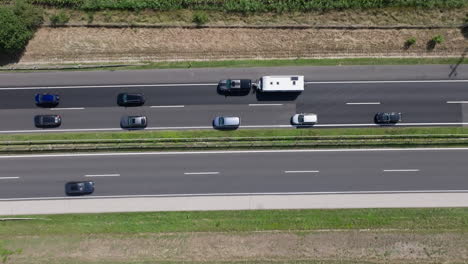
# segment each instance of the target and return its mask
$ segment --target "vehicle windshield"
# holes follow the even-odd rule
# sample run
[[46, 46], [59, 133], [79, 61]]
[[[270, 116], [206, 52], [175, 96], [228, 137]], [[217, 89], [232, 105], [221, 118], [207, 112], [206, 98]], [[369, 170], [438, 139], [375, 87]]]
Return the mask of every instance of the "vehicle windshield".
[[224, 125], [224, 119], [225, 118], [221, 117], [219, 119], [219, 125]]
[[304, 115], [299, 115], [298, 117], [298, 121], [302, 123], [303, 121], [304, 123]]
[[226, 83], [226, 88], [231, 88], [231, 80], [227, 80]]

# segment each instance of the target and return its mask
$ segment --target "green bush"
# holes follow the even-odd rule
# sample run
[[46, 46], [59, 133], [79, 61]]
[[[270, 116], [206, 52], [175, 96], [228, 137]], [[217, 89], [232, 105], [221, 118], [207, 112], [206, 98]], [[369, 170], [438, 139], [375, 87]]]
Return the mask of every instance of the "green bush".
[[437, 35], [435, 36], [430, 40], [435, 44], [441, 44], [445, 41], [444, 37], [440, 35]]
[[196, 24], [197, 26], [201, 26], [207, 23], [209, 19], [208, 18], [207, 14], [204, 12], [199, 11], [199, 12], [194, 13], [193, 16], [192, 22]]
[[415, 44], [416, 42], [416, 38], [414, 37], [410, 37], [412, 38], [407, 39], [405, 43], [406, 46], [409, 47]]
[[54, 26], [63, 25], [67, 23], [68, 23], [69, 19], [70, 19], [69, 15], [64, 12], [65, 11], [61, 11], [57, 14], [54, 14], [49, 17], [51, 25]]
[[15, 2], [15, 4], [11, 6], [8, 5], [0, 6], [0, 53], [9, 54], [15, 54], [23, 50], [26, 46], [28, 42], [32, 37], [36, 28], [42, 23], [42, 10], [28, 4], [21, 0]]

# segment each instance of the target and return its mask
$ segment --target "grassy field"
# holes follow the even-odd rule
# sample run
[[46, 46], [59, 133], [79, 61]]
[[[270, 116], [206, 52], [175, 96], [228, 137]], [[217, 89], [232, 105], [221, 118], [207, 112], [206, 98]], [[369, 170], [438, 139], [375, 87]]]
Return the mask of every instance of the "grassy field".
[[[455, 9], [437, 9], [403, 8], [362, 9], [356, 10], [352, 9], [336, 10], [325, 12], [318, 11], [302, 12], [270, 13], [251, 13], [247, 14], [229, 13], [222, 11], [203, 11], [207, 19], [204, 25], [213, 26], [271, 26], [300, 25], [326, 26], [363, 25], [380, 26], [401, 25], [434, 25], [457, 26], [465, 22], [468, 6]], [[87, 25], [113, 23], [121, 23], [131, 25], [145, 24], [179, 26], [194, 26], [193, 18], [199, 11], [186, 9], [165, 11], [147, 10], [136, 11], [124, 10], [113, 10], [87, 11], [69, 8], [56, 8], [46, 7], [45, 12], [45, 22], [50, 24], [50, 16], [64, 12], [70, 17], [69, 24], [82, 24]]]
[[312, 10], [325, 11], [339, 9], [362, 9], [392, 7], [408, 7], [431, 8], [460, 8], [468, 5], [465, 0], [451, 0], [447, 1], [433, 0], [394, 0], [390, 1], [374, 0], [346, 0], [324, 1], [285, 0], [281, 1], [242, 0], [244, 1], [232, 0], [225, 0], [221, 1], [217, 0], [175, 0], [171, 1], [163, 0], [27, 0], [32, 3], [50, 6], [69, 7], [87, 10], [117, 9], [126, 10], [140, 10], [144, 9], [165, 10], [187, 9], [198, 10], [217, 10], [231, 12], [269, 12], [312, 11]]
[[271, 137], [294, 136], [333, 136], [356, 135], [457, 135], [468, 134], [468, 128], [460, 127], [415, 127], [411, 128], [405, 127], [399, 127], [397, 128], [344, 128], [320, 129], [243, 129], [232, 131], [204, 130], [166, 131], [133, 131], [111, 132], [103, 132], [95, 133], [91, 132], [75, 133], [58, 133], [28, 134], [4, 134], [0, 135], [0, 142], [11, 141], [59, 140], [89, 140], [112, 139], [129, 139], [174, 138], [195, 138], [228, 137]]
[[249, 211], [181, 212], [90, 214], [54, 215], [37, 216], [38, 220], [0, 221], [0, 250], [19, 250], [11, 256], [9, 263], [21, 264], [40, 263], [132, 264], [155, 263], [189, 263], [193, 264], [212, 263], [334, 263], [464, 263], [468, 226], [468, 208], [441, 209], [360, 209], [338, 210], [271, 210]]

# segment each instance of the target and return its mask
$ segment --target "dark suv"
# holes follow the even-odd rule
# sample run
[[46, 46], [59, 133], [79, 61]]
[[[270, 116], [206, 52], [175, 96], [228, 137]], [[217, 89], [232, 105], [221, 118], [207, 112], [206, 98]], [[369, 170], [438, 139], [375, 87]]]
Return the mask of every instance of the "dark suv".
[[59, 127], [61, 124], [61, 116], [59, 115], [36, 115], [34, 118], [34, 122], [36, 127], [41, 128], [50, 128]]
[[66, 195], [72, 196], [83, 195], [92, 194], [94, 191], [94, 187], [95, 183], [92, 181], [85, 181], [81, 182], [69, 182], [65, 184], [65, 191]]
[[134, 94], [124, 93], [120, 93], [117, 97], [117, 104], [120, 106], [140, 106], [144, 104], [145, 102], [145, 100], [143, 94]]
[[58, 105], [59, 103], [59, 99], [60, 99], [59, 95], [51, 94], [43, 93], [45, 94], [36, 94], [35, 97], [35, 102], [37, 106], [44, 107], [54, 107]]
[[378, 114], [377, 112], [374, 118], [375, 123], [380, 124], [394, 124], [400, 122], [401, 122], [401, 120], [402, 114], [397, 112], [379, 112]]

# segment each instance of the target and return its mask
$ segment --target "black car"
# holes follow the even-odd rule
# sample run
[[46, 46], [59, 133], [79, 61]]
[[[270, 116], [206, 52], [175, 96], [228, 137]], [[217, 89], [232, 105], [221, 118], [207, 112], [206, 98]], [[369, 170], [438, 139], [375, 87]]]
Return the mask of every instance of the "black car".
[[34, 118], [34, 122], [36, 127], [41, 128], [51, 128], [58, 127], [62, 124], [61, 123], [62, 120], [60, 115], [36, 115]]
[[145, 100], [143, 94], [135, 94], [123, 93], [119, 93], [117, 97], [117, 104], [120, 106], [140, 106], [144, 104], [145, 102]]
[[58, 105], [59, 103], [60, 98], [59, 95], [53, 94], [43, 93], [45, 94], [36, 94], [35, 97], [35, 102], [37, 106], [44, 107], [54, 107]]
[[377, 112], [374, 118], [375, 123], [380, 124], [394, 124], [402, 121], [402, 114], [398, 112], [379, 112], [378, 114]]
[[91, 194], [94, 192], [94, 188], [95, 184], [93, 181], [83, 181], [81, 182], [69, 182], [65, 184], [65, 193], [70, 196], [85, 195]]
[[217, 87], [218, 91], [218, 92], [226, 94], [247, 94], [250, 92], [252, 85], [252, 81], [248, 79], [240, 79], [236, 80], [230, 79], [223, 79], [225, 80], [220, 80]]

